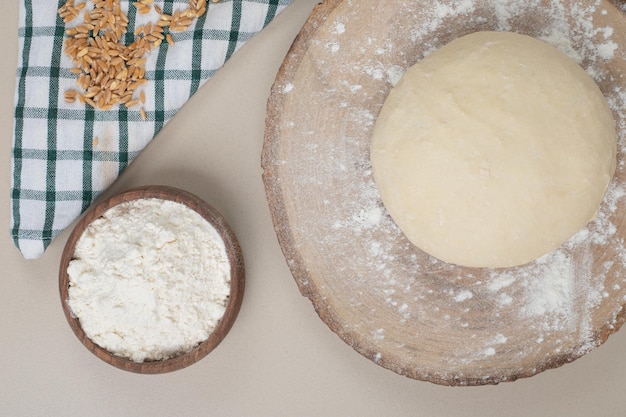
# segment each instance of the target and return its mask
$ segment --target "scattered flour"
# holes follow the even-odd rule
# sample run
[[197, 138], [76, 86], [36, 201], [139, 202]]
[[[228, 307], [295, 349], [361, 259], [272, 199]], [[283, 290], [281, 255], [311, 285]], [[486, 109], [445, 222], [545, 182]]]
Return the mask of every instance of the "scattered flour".
[[495, 348], [491, 347], [487, 348], [486, 348], [483, 353], [486, 356], [492, 356], [496, 354], [496, 352]]
[[283, 93], [288, 93], [292, 91], [294, 86], [293, 85], [292, 83], [289, 83], [285, 85], [283, 89]]
[[471, 291], [467, 290], [462, 290], [454, 296], [454, 301], [459, 302], [461, 302], [472, 298], [473, 297], [473, 293]]

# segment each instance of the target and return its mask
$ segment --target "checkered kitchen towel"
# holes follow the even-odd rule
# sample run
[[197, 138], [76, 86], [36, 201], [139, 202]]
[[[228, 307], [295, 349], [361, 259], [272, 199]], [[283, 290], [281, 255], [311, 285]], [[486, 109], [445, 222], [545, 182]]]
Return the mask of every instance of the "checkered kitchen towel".
[[[69, 36], [65, 29], [77, 26], [85, 13], [94, 8], [94, 0], [76, 0], [70, 3], [82, 9], [77, 17], [66, 24], [58, 11], [68, 0], [20, 0], [19, 51], [15, 100], [15, 120], [13, 144], [12, 211], [11, 234], [16, 245], [26, 259], [40, 257], [54, 237], [75, 220], [101, 192], [105, 190], [207, 79], [211, 77], [238, 48], [264, 27], [288, 4], [291, 0], [234, 0], [206, 1], [206, 13], [196, 18], [186, 30], [171, 33], [174, 43], [163, 42], [146, 55], [145, 72], [146, 83], [141, 86], [144, 103], [129, 108], [118, 104], [107, 110], [96, 109], [80, 101], [66, 102], [65, 92], [77, 88], [76, 66], [64, 51], [64, 40]], [[170, 16], [192, 4], [205, 3], [200, 0], [143, 0], [144, 5], [122, 0], [118, 3], [128, 19], [128, 29], [119, 42], [127, 45], [136, 38], [135, 29], [160, 17], [159, 11]], [[152, 10], [137, 11], [145, 5]], [[105, 0], [110, 5], [115, 1]]]

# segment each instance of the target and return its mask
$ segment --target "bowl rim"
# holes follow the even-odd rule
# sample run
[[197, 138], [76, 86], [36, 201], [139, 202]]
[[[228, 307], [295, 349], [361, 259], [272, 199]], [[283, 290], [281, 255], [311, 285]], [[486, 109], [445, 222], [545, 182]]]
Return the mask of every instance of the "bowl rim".
[[[191, 192], [176, 187], [161, 185], [147, 185], [131, 188], [109, 197], [93, 206], [82, 216], [74, 227], [68, 238], [62, 253], [59, 269], [59, 293], [64, 314], [74, 334], [88, 350], [105, 362], [123, 370], [143, 374], [154, 374], [170, 372], [184, 368], [202, 359], [219, 345], [233, 326], [241, 307], [245, 286], [245, 269], [242, 251], [235, 234], [222, 214], [215, 208]], [[69, 277], [67, 269], [75, 251], [76, 244], [89, 224], [109, 209], [124, 202], [151, 198], [166, 200], [180, 203], [197, 212], [213, 226], [224, 242], [230, 265], [230, 292], [224, 314], [209, 337], [189, 351], [178, 356], [163, 360], [135, 362], [127, 358], [115, 355], [92, 341], [84, 332], [77, 317], [72, 314], [68, 304]]]

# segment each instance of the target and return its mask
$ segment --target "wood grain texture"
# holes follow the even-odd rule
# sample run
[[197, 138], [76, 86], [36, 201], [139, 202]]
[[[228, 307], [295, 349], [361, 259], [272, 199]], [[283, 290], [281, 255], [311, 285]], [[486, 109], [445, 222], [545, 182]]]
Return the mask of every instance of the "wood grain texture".
[[[626, 273], [623, 246], [626, 229], [623, 219], [626, 207], [621, 191], [626, 180], [623, 130], [618, 148], [618, 169], [612, 185], [613, 197], [605, 199], [598, 221], [589, 225], [587, 234], [557, 250], [552, 257], [520, 267], [499, 270], [463, 268], [437, 261], [410, 244], [387, 215], [373, 182], [369, 160], [369, 142], [373, 124], [395, 77], [430, 51], [462, 35], [480, 30], [498, 30], [503, 26], [493, 2], [475, 0], [473, 9], [458, 12], [458, 1], [410, 2], [391, 0], [382, 4], [365, 0], [328, 0], [317, 6], [295, 40], [280, 69], [268, 100], [265, 139], [262, 156], [263, 178], [275, 230], [287, 262], [302, 294], [310, 300], [321, 319], [346, 343], [377, 364], [408, 377], [445, 385], [489, 385], [531, 376], [574, 360], [603, 343], [625, 321]], [[582, 66], [599, 75], [595, 78], [604, 94], [613, 102], [615, 119], [622, 130], [624, 121], [622, 90], [626, 62], [621, 52], [626, 45], [624, 16], [610, 3], [561, 1], [565, 24], [576, 49], [582, 52]], [[508, 19], [509, 30], [538, 37], [555, 25], [555, 10], [549, 1], [525, 8]], [[592, 10], [593, 26], [613, 28], [610, 38], [619, 48], [612, 59], [597, 59], [583, 42], [603, 42], [601, 29], [589, 40], [573, 11]]]
[[[189, 366], [203, 358], [219, 345], [234, 324], [242, 303], [245, 286], [245, 270], [242, 252], [235, 235], [223, 216], [213, 207], [193, 194], [177, 188], [166, 186], [145, 186], [131, 189], [116, 195], [96, 205], [81, 218], [70, 235], [63, 252], [59, 270], [59, 288], [62, 307], [66, 318], [72, 330], [84, 346], [102, 360], [120, 369], [142, 374], [154, 374], [171, 372]], [[68, 295], [69, 277], [67, 271], [68, 266], [73, 257], [75, 246], [86, 227], [110, 208], [124, 202], [145, 198], [154, 198], [181, 203], [196, 211], [212, 225], [224, 241], [231, 269], [231, 281], [229, 298], [224, 315], [209, 338], [185, 354], [165, 360], [138, 362], [114, 355], [96, 344], [86, 336], [77, 318], [72, 315], [67, 303]]]

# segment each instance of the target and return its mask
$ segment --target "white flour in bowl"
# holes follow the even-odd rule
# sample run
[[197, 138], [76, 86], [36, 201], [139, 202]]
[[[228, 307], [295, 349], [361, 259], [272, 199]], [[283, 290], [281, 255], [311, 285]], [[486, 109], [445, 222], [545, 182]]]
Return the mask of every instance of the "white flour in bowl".
[[73, 258], [67, 269], [69, 277], [68, 304], [73, 315], [77, 317], [84, 332], [93, 342], [114, 354], [138, 362], [167, 359], [185, 353], [209, 337], [224, 314], [230, 291], [230, 265], [223, 240], [211, 224], [195, 211], [180, 203], [153, 198], [147, 198], [122, 203], [106, 211], [104, 215], [91, 223], [77, 242]]

